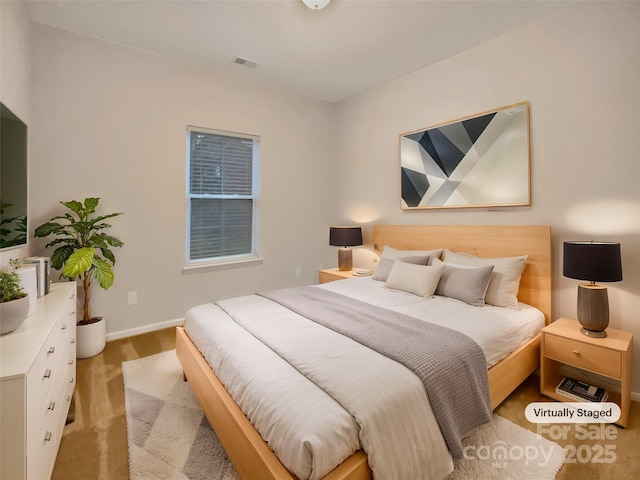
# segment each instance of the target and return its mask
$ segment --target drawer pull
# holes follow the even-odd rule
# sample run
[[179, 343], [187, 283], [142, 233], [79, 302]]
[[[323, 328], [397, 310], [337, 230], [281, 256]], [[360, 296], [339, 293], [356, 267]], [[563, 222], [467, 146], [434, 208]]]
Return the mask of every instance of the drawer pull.
[[48, 431], [47, 431], [44, 438], [44, 441], [47, 442], [51, 441], [52, 435], [52, 433]]
[[47, 353], [49, 354], [53, 354], [55, 351], [55, 346], [51, 346], [48, 351]]
[[68, 325], [64, 324], [61, 326], [61, 330], [66, 330], [67, 326]]
[[52, 401], [49, 405], [48, 410], [49, 410], [53, 411], [55, 408], [55, 401]]
[[74, 311], [73, 311], [69, 313], [69, 316], [73, 316], [77, 313]]
[[47, 369], [44, 374], [44, 378], [50, 378], [51, 376], [52, 371], [49, 369]]
[[68, 363], [68, 365], [73, 365], [74, 361], [72, 360], [71, 359]]
[[76, 341], [74, 337], [73, 339], [71, 339], [70, 343], [73, 344], [75, 344]]
[[572, 350], [572, 353], [577, 356], [579, 356], [581, 354], [580, 351], [576, 350]]
[[74, 377], [72, 377], [69, 382], [69, 383], [73, 384], [74, 382]]

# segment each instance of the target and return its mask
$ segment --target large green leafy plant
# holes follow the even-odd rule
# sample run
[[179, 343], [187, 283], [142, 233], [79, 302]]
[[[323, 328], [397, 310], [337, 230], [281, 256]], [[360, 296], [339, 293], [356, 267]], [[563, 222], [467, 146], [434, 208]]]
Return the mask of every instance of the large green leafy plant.
[[114, 281], [114, 275], [112, 267], [116, 261], [112, 248], [122, 246], [124, 242], [113, 236], [108, 234], [104, 231], [112, 226], [104, 221], [123, 213], [113, 213], [105, 215], [95, 215], [100, 198], [85, 198], [83, 203], [74, 200], [60, 203], [69, 210], [62, 215], [53, 217], [49, 222], [43, 224], [36, 228], [35, 237], [45, 237], [52, 235], [58, 237], [45, 246], [56, 248], [51, 256], [51, 266], [57, 270], [61, 270], [61, 277], [71, 279], [79, 278], [82, 282], [84, 295], [83, 304], [83, 317], [79, 324], [88, 324], [93, 322], [90, 309], [90, 288], [94, 279], [105, 290], [109, 289]]

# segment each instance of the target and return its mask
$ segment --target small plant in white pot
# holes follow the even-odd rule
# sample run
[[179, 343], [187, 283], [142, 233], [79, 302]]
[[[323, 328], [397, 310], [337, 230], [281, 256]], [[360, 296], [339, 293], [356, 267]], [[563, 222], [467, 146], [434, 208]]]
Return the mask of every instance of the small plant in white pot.
[[22, 288], [20, 284], [20, 279], [17, 273], [13, 272], [0, 272], [0, 336], [9, 333], [17, 329], [24, 321], [27, 317], [29, 306], [29, 299], [27, 294]]
[[105, 290], [109, 289], [115, 280], [112, 267], [116, 261], [112, 248], [122, 246], [124, 242], [104, 231], [112, 226], [104, 221], [123, 213], [113, 213], [105, 215], [95, 215], [100, 198], [88, 197], [83, 203], [74, 200], [60, 203], [69, 210], [62, 215], [53, 217], [50, 221], [39, 226], [35, 231], [35, 237], [57, 236], [46, 247], [57, 246], [51, 257], [51, 267], [61, 271], [61, 277], [69, 279], [77, 279], [81, 280], [83, 314], [77, 325], [77, 358], [88, 358], [103, 351], [106, 341], [106, 323], [104, 317], [92, 317], [90, 301], [91, 286], [94, 280]]

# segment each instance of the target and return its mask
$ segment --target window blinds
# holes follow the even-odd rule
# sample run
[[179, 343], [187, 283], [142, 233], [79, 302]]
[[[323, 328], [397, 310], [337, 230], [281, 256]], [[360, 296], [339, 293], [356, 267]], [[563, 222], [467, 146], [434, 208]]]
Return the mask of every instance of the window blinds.
[[190, 131], [190, 170], [189, 187], [190, 205], [189, 260], [197, 260], [251, 254], [252, 246], [254, 205], [253, 170], [253, 139], [196, 131]]
[[191, 169], [190, 182], [191, 194], [228, 195], [242, 195], [251, 196], [253, 180], [252, 170], [253, 162], [253, 140], [237, 137], [231, 137], [199, 132], [191, 132]]

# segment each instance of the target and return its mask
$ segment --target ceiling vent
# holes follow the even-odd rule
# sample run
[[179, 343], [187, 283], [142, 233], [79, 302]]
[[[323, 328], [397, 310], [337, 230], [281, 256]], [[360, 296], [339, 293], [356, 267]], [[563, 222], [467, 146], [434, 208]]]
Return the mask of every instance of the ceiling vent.
[[260, 63], [254, 60], [253, 60], [243, 57], [238, 56], [233, 59], [233, 63], [239, 65], [252, 68], [257, 66], [261, 64]]

